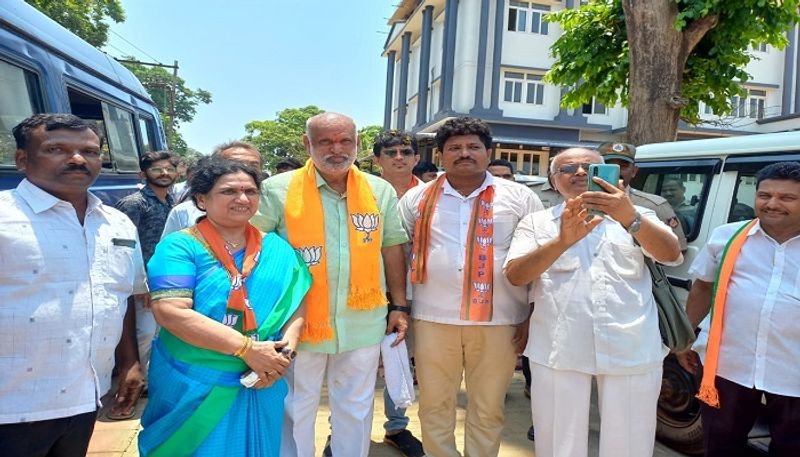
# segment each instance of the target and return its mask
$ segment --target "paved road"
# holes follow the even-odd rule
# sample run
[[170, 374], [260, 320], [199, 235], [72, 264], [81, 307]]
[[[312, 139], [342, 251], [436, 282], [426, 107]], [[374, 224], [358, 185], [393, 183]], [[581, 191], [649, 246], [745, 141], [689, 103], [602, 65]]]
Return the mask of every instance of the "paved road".
[[[500, 452], [500, 457], [534, 457], [533, 443], [526, 438], [526, 433], [531, 424], [529, 401], [523, 394], [524, 381], [521, 374], [516, 372], [506, 399], [507, 424], [503, 436]], [[107, 421], [101, 411], [101, 417], [97, 424], [89, 451], [89, 457], [138, 457], [136, 446], [136, 436], [139, 430], [139, 418], [146, 400], [141, 400], [137, 409], [137, 415], [131, 420], [115, 422]], [[382, 389], [379, 385], [376, 389], [375, 412], [373, 424], [372, 443], [370, 450], [370, 457], [400, 457], [399, 453], [393, 448], [382, 443], [383, 431], [383, 404]], [[316, 436], [317, 455], [321, 455], [328, 432], [328, 411], [327, 402], [324, 397], [317, 419]], [[595, 406], [591, 412], [590, 456], [596, 456], [599, 442], [599, 418]], [[462, 391], [459, 397], [459, 407], [457, 411], [458, 430], [462, 431], [456, 435], [457, 446], [463, 449], [463, 428], [466, 401]], [[674, 451], [657, 442], [654, 457], [685, 457], [685, 455]], [[411, 420], [409, 429], [418, 437], [420, 426], [415, 403], [408, 411]]]

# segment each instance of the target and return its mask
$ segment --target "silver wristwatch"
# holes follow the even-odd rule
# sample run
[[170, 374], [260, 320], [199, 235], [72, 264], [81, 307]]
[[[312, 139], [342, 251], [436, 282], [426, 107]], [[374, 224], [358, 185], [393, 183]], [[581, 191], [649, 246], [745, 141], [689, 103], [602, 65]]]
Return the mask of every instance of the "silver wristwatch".
[[637, 210], [635, 213], [635, 217], [633, 221], [626, 229], [627, 233], [634, 234], [640, 230], [641, 226], [641, 215]]

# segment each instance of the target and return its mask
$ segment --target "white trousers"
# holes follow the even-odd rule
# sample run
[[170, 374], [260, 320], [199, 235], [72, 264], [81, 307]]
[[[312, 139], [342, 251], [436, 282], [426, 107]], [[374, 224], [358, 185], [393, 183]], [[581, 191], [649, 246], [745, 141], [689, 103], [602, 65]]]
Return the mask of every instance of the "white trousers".
[[151, 347], [153, 339], [158, 327], [151, 308], [144, 308], [144, 301], [139, 298], [135, 298], [136, 324], [136, 335], [138, 346], [138, 350], [141, 369], [146, 381], [148, 376]]
[[[589, 418], [592, 375], [573, 371], [556, 370], [531, 362], [532, 389], [531, 394], [532, 419], [535, 431], [535, 457], [586, 457], [588, 452]], [[598, 403], [601, 419], [599, 457], [649, 457], [653, 455], [655, 435], [657, 402], [661, 386], [662, 367], [643, 374], [623, 375], [597, 375]]]
[[338, 354], [300, 352], [284, 376], [290, 388], [286, 397], [280, 456], [285, 457], [315, 457], [315, 426], [324, 377], [327, 381], [330, 410], [331, 434], [331, 448], [333, 456], [366, 457], [369, 451], [375, 387], [381, 345], [376, 345]]

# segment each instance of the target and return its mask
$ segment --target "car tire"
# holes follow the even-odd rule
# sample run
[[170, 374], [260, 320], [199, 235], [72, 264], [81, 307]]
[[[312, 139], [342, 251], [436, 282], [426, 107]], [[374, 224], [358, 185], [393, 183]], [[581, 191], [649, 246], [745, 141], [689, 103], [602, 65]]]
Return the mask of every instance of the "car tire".
[[700, 415], [700, 402], [695, 397], [698, 390], [698, 383], [694, 376], [682, 369], [674, 355], [670, 354], [664, 361], [661, 393], [658, 400], [656, 437], [661, 442], [680, 452], [692, 455], [703, 455], [703, 444], [702, 423]]

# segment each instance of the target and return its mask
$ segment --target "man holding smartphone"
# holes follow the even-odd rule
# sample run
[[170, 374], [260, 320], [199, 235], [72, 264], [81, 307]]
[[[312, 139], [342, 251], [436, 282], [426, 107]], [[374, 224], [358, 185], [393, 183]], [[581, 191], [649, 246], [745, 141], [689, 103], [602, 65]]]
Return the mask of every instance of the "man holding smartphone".
[[[655, 436], [657, 401], [661, 385], [662, 361], [668, 350], [661, 343], [656, 306], [643, 255], [672, 266], [683, 261], [678, 239], [653, 211], [633, 205], [625, 189], [594, 177], [603, 192], [588, 192], [590, 165], [604, 162], [598, 151], [576, 148], [563, 151], [552, 162], [550, 171], [554, 188], [565, 198], [566, 203], [525, 216], [517, 226], [503, 271], [512, 285], [532, 284], [536, 307], [531, 318], [530, 336], [525, 353], [531, 361], [533, 422], [536, 432], [536, 457], [561, 456], [585, 457], [588, 451], [589, 410], [592, 377], [597, 379], [601, 418], [600, 457], [652, 455]], [[601, 211], [605, 216], [588, 216], [589, 209]]]

